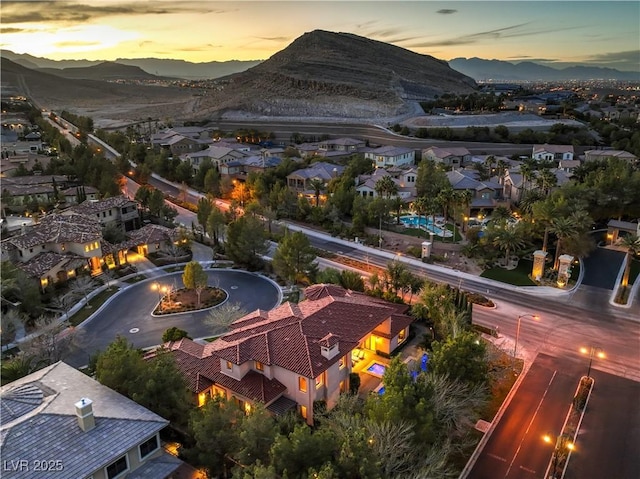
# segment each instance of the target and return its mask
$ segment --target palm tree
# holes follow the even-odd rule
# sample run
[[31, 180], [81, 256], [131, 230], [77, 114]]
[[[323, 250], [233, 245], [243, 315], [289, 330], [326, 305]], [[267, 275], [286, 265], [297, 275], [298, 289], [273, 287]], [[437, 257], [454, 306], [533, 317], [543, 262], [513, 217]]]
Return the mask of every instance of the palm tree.
[[503, 180], [509, 165], [508, 164], [505, 160], [501, 159], [497, 161], [496, 168], [496, 172], [499, 178], [501, 185], [503, 182]]
[[504, 225], [504, 227], [499, 230], [493, 239], [493, 244], [500, 249], [505, 251], [505, 267], [508, 263], [510, 253], [523, 247], [525, 243], [521, 230], [517, 225], [515, 226]]
[[396, 223], [400, 225], [400, 219], [401, 211], [404, 205], [404, 201], [401, 197], [397, 196], [396, 196], [390, 200], [390, 207], [395, 211], [396, 215]]
[[377, 194], [382, 197], [389, 198], [397, 194], [398, 190], [398, 186], [389, 175], [384, 176], [377, 181], [374, 188]]
[[557, 237], [556, 250], [553, 269], [557, 269], [559, 264], [559, 258], [561, 249], [562, 241], [577, 234], [578, 228], [572, 217], [556, 217], [551, 222], [550, 232], [554, 233]]
[[536, 202], [532, 206], [533, 218], [544, 226], [544, 231], [542, 251], [546, 252], [548, 245], [548, 238], [549, 232], [552, 226], [552, 222], [556, 216], [556, 208], [552, 201], [548, 200]]
[[448, 219], [448, 209], [454, 197], [454, 190], [450, 187], [444, 187], [438, 194], [436, 198], [437, 202], [442, 208], [445, 221], [449, 220]]
[[318, 178], [314, 178], [309, 181], [309, 185], [314, 191], [315, 202], [315, 206], [318, 207], [319, 205], [319, 198], [321, 194], [325, 187], [325, 185], [324, 181]]
[[634, 235], [625, 235], [621, 240], [621, 245], [625, 247], [627, 250], [625, 261], [625, 267], [622, 280], [622, 286], [627, 287], [629, 280], [630, 273], [632, 260], [634, 256], [640, 254], [640, 236]]
[[536, 177], [536, 186], [542, 190], [547, 196], [552, 188], [557, 185], [557, 178], [553, 172], [550, 169], [546, 168], [540, 171]]
[[527, 163], [523, 163], [520, 167], [520, 173], [522, 177], [522, 189], [526, 192], [528, 188], [527, 187], [532, 175], [533, 171], [534, 171], [533, 166]]
[[420, 225], [420, 220], [423, 215], [426, 215], [428, 207], [428, 199], [423, 196], [416, 199], [413, 204], [413, 208], [416, 213], [418, 216], [418, 225]]

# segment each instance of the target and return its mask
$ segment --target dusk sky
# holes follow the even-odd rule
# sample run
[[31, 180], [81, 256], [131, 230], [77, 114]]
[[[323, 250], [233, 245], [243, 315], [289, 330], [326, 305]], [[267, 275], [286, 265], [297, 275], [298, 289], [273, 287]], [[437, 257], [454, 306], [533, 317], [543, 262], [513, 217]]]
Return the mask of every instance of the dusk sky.
[[65, 59], [109, 60], [148, 57], [182, 59], [194, 62], [237, 60], [263, 60], [281, 50], [302, 34], [316, 29], [357, 34], [446, 60], [458, 57], [474, 57], [512, 61], [530, 60], [552, 66], [562, 67], [578, 63], [640, 72], [640, 4], [637, 0], [618, 2], [566, 1], [409, 1], [403, 2], [381, 1], [237, 1], [233, 2], [138, 0], [125, 1], [95, 0], [62, 2], [30, 1], [9, 2], [3, 0], [0, 7], [2, 32], [0, 46], [4, 49], [58, 60]]

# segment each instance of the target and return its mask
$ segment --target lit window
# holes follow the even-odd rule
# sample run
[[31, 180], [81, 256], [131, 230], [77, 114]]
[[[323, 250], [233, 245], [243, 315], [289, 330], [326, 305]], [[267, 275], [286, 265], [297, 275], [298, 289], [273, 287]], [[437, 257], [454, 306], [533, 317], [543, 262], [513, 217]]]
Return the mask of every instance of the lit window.
[[233, 368], [233, 366], [231, 362], [229, 361], [226, 362], [226, 367], [228, 370], [232, 370]]
[[158, 450], [159, 446], [157, 434], [152, 437], [144, 442], [139, 446], [140, 458], [143, 459], [150, 454]]
[[320, 388], [323, 384], [324, 382], [323, 378], [323, 374], [320, 374], [315, 380], [316, 388]]
[[256, 370], [260, 371], [264, 371], [264, 367], [263, 363], [259, 362], [260, 361], [255, 361], [255, 366]]
[[305, 419], [307, 419], [307, 407], [302, 405], [300, 406], [300, 410], [301, 416]]
[[302, 377], [299, 377], [299, 390], [302, 392], [307, 392], [307, 382], [306, 378]]
[[404, 329], [400, 331], [398, 337], [399, 342], [401, 342], [405, 340], [406, 336], [406, 329]]
[[341, 358], [340, 357], [339, 364], [339, 368], [342, 369], [345, 367], [346, 367], [347, 359], [346, 355]]

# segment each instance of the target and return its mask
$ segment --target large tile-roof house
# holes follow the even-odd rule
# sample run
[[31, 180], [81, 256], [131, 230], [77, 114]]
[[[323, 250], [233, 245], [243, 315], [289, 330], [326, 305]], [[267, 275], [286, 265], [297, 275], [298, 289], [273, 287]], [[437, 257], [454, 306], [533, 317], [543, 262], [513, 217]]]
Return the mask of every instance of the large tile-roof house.
[[31, 175], [27, 176], [22, 176], [2, 178], [2, 197], [11, 198], [14, 205], [20, 205], [26, 203], [27, 198], [34, 199], [41, 203], [51, 204], [55, 202], [55, 190], [61, 191], [67, 188], [70, 183], [67, 177], [63, 175]]
[[422, 150], [422, 159], [427, 159], [444, 165], [448, 167], [459, 168], [467, 164], [471, 161], [471, 155], [467, 148], [461, 147], [451, 147], [443, 148], [435, 146]]
[[287, 176], [287, 184], [288, 188], [300, 194], [311, 198], [315, 195], [315, 191], [311, 186], [311, 181], [315, 179], [322, 181], [326, 185], [333, 178], [339, 177], [346, 167], [326, 162], [318, 162], [312, 164], [307, 168], [296, 170]]
[[[511, 202], [518, 203], [522, 198], [523, 193], [527, 190], [531, 190], [538, 189], [536, 178], [538, 172], [534, 171], [529, 178], [525, 179], [518, 168], [514, 168], [506, 170], [503, 180], [502, 192], [505, 199]], [[554, 168], [550, 169], [556, 178], [556, 185], [551, 190], [563, 185], [570, 181], [575, 167], [572, 162], [578, 160], [572, 160], [569, 162], [561, 161], [560, 164], [566, 166], [562, 168]]]
[[37, 278], [44, 289], [51, 281], [64, 281], [69, 277], [73, 277], [83, 268], [87, 267], [93, 271], [100, 271], [100, 259], [103, 255], [101, 247], [102, 233], [102, 227], [97, 219], [79, 214], [52, 214], [42, 217], [39, 223], [31, 227], [25, 228], [22, 234], [4, 239], [1, 243], [2, 259], [11, 261], [31, 277]]
[[145, 478], [164, 479], [171, 476], [181, 465], [181, 461], [165, 452], [161, 447], [159, 433], [170, 422], [105, 386], [61, 361], [0, 388], [0, 441], [3, 459], [2, 478], [28, 479], [52, 478], [61, 479], [86, 479]]
[[190, 163], [195, 173], [199, 168], [203, 159], [209, 159], [213, 165], [218, 167], [231, 161], [241, 159], [248, 155], [246, 152], [233, 148], [225, 146], [220, 146], [216, 145], [212, 145], [203, 150], [186, 154], [182, 158]]
[[94, 217], [98, 219], [103, 227], [111, 225], [126, 231], [130, 231], [140, 227], [140, 217], [138, 209], [138, 203], [122, 195], [99, 200], [87, 200], [64, 211], [60, 214], [79, 214]]
[[365, 152], [365, 159], [371, 160], [376, 168], [380, 168], [397, 167], [407, 165], [413, 165], [415, 162], [415, 150], [409, 148], [390, 146], [382, 146]]
[[235, 321], [228, 332], [210, 344], [202, 345], [186, 338], [166, 345], [175, 357], [178, 365], [201, 404], [211, 395], [223, 395], [248, 411], [255, 402], [263, 403], [268, 410], [278, 414], [295, 406], [309, 424], [313, 423], [313, 401], [325, 401], [329, 409], [335, 405], [341, 392], [349, 389], [349, 374], [358, 360], [379, 353], [389, 354], [406, 340], [412, 318], [406, 315], [407, 306], [391, 303], [333, 285], [319, 284], [305, 289], [306, 299], [297, 304], [286, 303], [270, 311], [257, 310]]
[[[103, 229], [106, 225], [114, 224], [125, 229], [127, 225], [139, 225], [136, 203], [121, 196], [95, 202], [88, 201], [59, 213], [54, 213], [43, 216], [38, 223], [31, 226], [25, 226], [20, 234], [3, 239], [1, 243], [2, 260], [7, 260], [12, 262], [29, 276], [38, 280], [42, 288], [53, 282], [63, 281], [76, 276], [84, 270], [88, 269], [92, 275], [100, 274], [104, 265], [110, 268], [128, 263], [127, 250], [137, 246], [138, 252], [145, 255], [149, 253], [167, 249], [167, 245], [177, 239], [177, 231], [158, 225], [147, 225], [127, 232], [129, 239], [117, 244], [108, 243], [103, 237]], [[134, 211], [129, 211], [133, 204]]]
[[593, 161], [606, 159], [613, 158], [619, 158], [631, 163], [635, 163], [638, 161], [638, 157], [631, 153], [623, 150], [603, 150], [588, 150], [584, 152], [584, 161]]
[[574, 157], [574, 150], [573, 145], [554, 145], [545, 144], [541, 145], [533, 145], [532, 158], [538, 161], [545, 160], [555, 161], [566, 160], [572, 160]]
[[329, 139], [322, 141], [318, 144], [318, 149], [325, 151], [336, 151], [352, 153], [358, 152], [359, 149], [366, 147], [366, 141], [350, 138], [339, 138], [337, 139]]
[[445, 173], [454, 191], [460, 191], [467, 190], [471, 192], [471, 200], [469, 206], [470, 210], [481, 210], [479, 209], [491, 210], [499, 205], [498, 200], [502, 195], [502, 185], [494, 179], [483, 181], [477, 180], [477, 172], [465, 170], [455, 170]]
[[371, 175], [360, 175], [357, 179], [356, 193], [366, 198], [374, 198], [378, 196], [376, 190], [376, 183], [386, 176], [390, 176], [398, 188], [398, 192], [397, 196], [402, 199], [408, 201], [416, 196], [416, 189], [415, 185], [417, 177], [417, 171], [415, 168], [403, 169], [391, 169], [377, 168]]

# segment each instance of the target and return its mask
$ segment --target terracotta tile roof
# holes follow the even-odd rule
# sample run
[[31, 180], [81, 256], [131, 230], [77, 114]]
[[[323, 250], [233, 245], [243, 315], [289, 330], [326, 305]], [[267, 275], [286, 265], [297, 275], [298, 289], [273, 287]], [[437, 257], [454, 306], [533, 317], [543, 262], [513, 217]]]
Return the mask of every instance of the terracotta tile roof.
[[79, 256], [71, 254], [60, 254], [53, 252], [44, 252], [37, 255], [28, 261], [23, 263], [15, 263], [16, 266], [32, 277], [41, 277], [57, 266], [65, 267], [63, 269], [74, 269], [87, 263], [87, 260]]
[[168, 228], [160, 225], [148, 224], [137, 230], [132, 231], [128, 233], [130, 240], [136, 244], [134, 245], [144, 244], [159, 243], [165, 241], [172, 241], [176, 239], [178, 234], [177, 230]]
[[67, 242], [76, 243], [87, 243], [95, 241], [99, 241], [102, 237], [102, 230], [99, 222], [97, 219], [83, 215], [75, 214], [50, 214], [41, 218], [39, 223], [27, 229], [26, 233], [6, 239], [6, 241], [19, 248], [27, 248], [48, 243], [63, 243]]
[[129, 199], [124, 196], [117, 196], [99, 200], [87, 200], [80, 204], [72, 207], [67, 210], [73, 213], [88, 215], [92, 216], [115, 207], [123, 207], [136, 204], [136, 202]]
[[276, 379], [269, 379], [263, 375], [254, 371], [250, 371], [240, 381], [219, 372], [215, 374], [210, 378], [214, 384], [218, 384], [226, 389], [230, 390], [248, 399], [266, 404], [270, 403], [278, 398], [286, 391], [286, 387]]
[[[278, 366], [305, 377], [315, 378], [355, 347], [362, 339], [382, 325], [386, 320], [391, 319], [391, 336], [395, 336], [413, 321], [406, 313], [408, 306], [395, 304], [344, 289], [334, 285], [315, 285], [304, 290], [307, 299], [297, 304], [286, 303], [270, 311], [257, 310], [236, 321], [227, 334], [206, 345], [201, 345], [185, 339], [167, 345], [173, 353], [180, 368], [188, 379], [191, 389], [196, 391], [206, 389], [209, 380], [246, 397], [267, 403], [286, 390], [278, 381], [271, 382], [256, 371], [248, 372], [240, 382], [220, 372], [220, 359], [239, 365], [251, 361], [258, 361], [266, 365]], [[340, 353], [329, 359], [322, 355], [321, 347], [334, 347], [337, 343]]]

